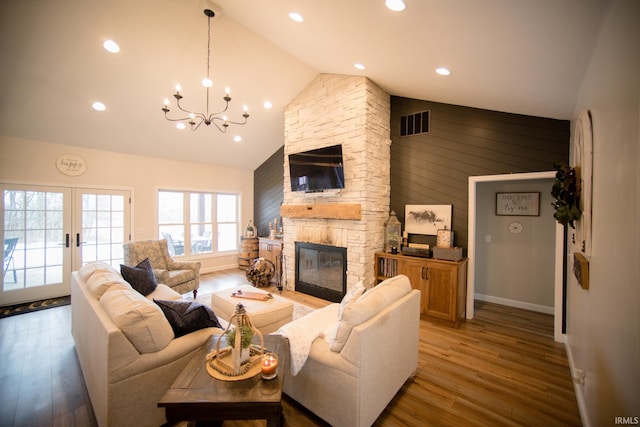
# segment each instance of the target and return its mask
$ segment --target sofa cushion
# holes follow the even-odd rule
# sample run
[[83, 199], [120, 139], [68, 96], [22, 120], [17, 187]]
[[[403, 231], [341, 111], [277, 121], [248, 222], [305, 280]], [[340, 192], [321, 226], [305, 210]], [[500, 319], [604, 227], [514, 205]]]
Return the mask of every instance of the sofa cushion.
[[111, 289], [132, 289], [128, 282], [127, 283], [116, 270], [107, 265], [106, 268], [95, 269], [89, 276], [85, 282], [88, 289], [92, 296], [98, 300], [104, 295], [104, 293]]
[[157, 285], [151, 263], [148, 257], [146, 258], [134, 267], [127, 266], [121, 264], [121, 272], [124, 279], [136, 290], [144, 296], [148, 295], [156, 289]]
[[331, 330], [330, 335], [328, 339], [331, 350], [337, 352], [341, 351], [350, 335], [352, 328], [366, 321], [398, 299], [412, 291], [410, 282], [407, 276], [399, 275], [382, 282], [373, 288], [368, 290], [353, 303], [349, 305], [342, 310], [342, 316], [335, 328]]
[[167, 346], [175, 336], [171, 326], [160, 308], [133, 289], [110, 289], [100, 299], [100, 303], [114, 323], [140, 353], [151, 353], [161, 350]]
[[215, 327], [222, 328], [214, 312], [208, 307], [200, 303], [193, 301], [159, 300], [153, 300], [161, 309], [171, 326], [176, 337], [182, 336], [197, 330], [209, 327]]
[[110, 270], [113, 268], [109, 264], [100, 261], [91, 262], [86, 264], [79, 269], [78, 272], [82, 280], [86, 282], [93, 273], [99, 270]]
[[154, 299], [161, 300], [182, 300], [182, 295], [177, 292], [168, 286], [159, 282], [155, 290], [149, 294], [145, 296], [148, 300], [153, 301]]

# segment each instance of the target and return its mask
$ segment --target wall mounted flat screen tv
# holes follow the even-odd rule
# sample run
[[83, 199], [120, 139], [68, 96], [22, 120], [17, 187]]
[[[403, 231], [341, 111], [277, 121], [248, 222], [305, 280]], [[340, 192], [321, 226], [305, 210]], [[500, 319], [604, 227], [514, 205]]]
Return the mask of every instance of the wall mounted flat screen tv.
[[291, 191], [318, 192], [326, 190], [341, 189], [345, 188], [344, 181], [343, 161], [342, 152], [342, 145], [330, 146], [303, 152], [289, 154], [289, 161], [291, 184]]

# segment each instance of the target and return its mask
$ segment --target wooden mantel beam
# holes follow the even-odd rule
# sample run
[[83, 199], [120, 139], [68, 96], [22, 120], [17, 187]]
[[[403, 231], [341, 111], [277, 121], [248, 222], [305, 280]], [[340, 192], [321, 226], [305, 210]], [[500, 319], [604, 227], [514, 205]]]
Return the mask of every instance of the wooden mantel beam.
[[332, 219], [355, 220], [361, 220], [361, 204], [319, 204], [317, 205], [285, 205], [281, 206], [280, 213], [282, 217], [313, 219]]

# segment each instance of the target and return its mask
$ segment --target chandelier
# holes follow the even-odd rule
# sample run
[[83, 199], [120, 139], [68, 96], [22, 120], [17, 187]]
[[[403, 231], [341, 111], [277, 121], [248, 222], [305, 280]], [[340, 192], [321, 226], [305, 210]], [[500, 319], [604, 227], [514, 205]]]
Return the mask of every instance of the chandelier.
[[213, 123], [222, 133], [226, 133], [227, 128], [230, 124], [239, 125], [245, 125], [249, 116], [247, 106], [243, 106], [243, 115], [244, 121], [232, 121], [224, 114], [227, 110], [231, 100], [229, 88], [226, 88], [224, 98], [224, 109], [215, 113], [210, 113], [209, 105], [210, 89], [213, 83], [210, 77], [210, 57], [211, 35], [211, 18], [215, 16], [214, 11], [205, 8], [204, 13], [207, 17], [208, 21], [207, 67], [207, 73], [206, 78], [201, 81], [206, 90], [206, 111], [205, 113], [188, 110], [181, 105], [181, 101], [184, 96], [180, 94], [181, 86], [176, 84], [176, 91], [173, 95], [179, 110], [187, 114], [183, 117], [179, 117], [173, 118], [168, 116], [170, 103], [168, 99], [165, 99], [162, 109], [167, 120], [172, 121], [183, 122], [187, 121], [193, 131], [199, 128], [202, 123], [208, 126]]

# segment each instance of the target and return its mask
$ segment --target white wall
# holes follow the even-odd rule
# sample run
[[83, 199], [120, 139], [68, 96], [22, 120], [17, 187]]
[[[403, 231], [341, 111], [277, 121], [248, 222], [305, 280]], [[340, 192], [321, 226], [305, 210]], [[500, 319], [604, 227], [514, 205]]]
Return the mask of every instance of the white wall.
[[[56, 144], [0, 136], [0, 182], [20, 183], [131, 190], [133, 195], [132, 212], [132, 240], [157, 239], [157, 190], [164, 189], [235, 192], [241, 194], [241, 212], [240, 233], [245, 223], [253, 216], [253, 171], [216, 167], [202, 163], [190, 163], [150, 157], [144, 157]], [[87, 164], [87, 171], [81, 176], [71, 177], [61, 174], [56, 167], [56, 159], [62, 154], [72, 154], [80, 156]], [[237, 253], [218, 256], [206, 256], [202, 255], [191, 257], [202, 262], [202, 273], [237, 266]], [[176, 151], [185, 148], [176, 146]]]
[[[554, 305], [554, 293], [555, 223], [550, 192], [554, 180], [546, 179], [531, 181], [506, 181], [479, 183], [477, 187], [476, 200], [476, 244], [475, 293], [476, 299], [484, 300], [552, 314]], [[540, 216], [495, 216], [496, 192], [540, 192]], [[516, 234], [511, 233], [508, 228], [513, 221], [523, 225], [523, 232]]]
[[584, 423], [588, 426], [604, 426], [615, 425], [615, 417], [640, 417], [640, 202], [640, 45], [640, 2], [636, 0], [614, 0], [609, 4], [593, 55], [581, 85], [575, 116], [582, 110], [591, 110], [593, 121], [594, 159], [593, 170], [593, 214], [592, 255], [590, 259], [590, 290], [583, 290], [577, 285], [572, 273], [568, 274], [568, 304], [567, 347], [572, 368], [586, 371], [585, 385], [577, 387], [577, 395]]

